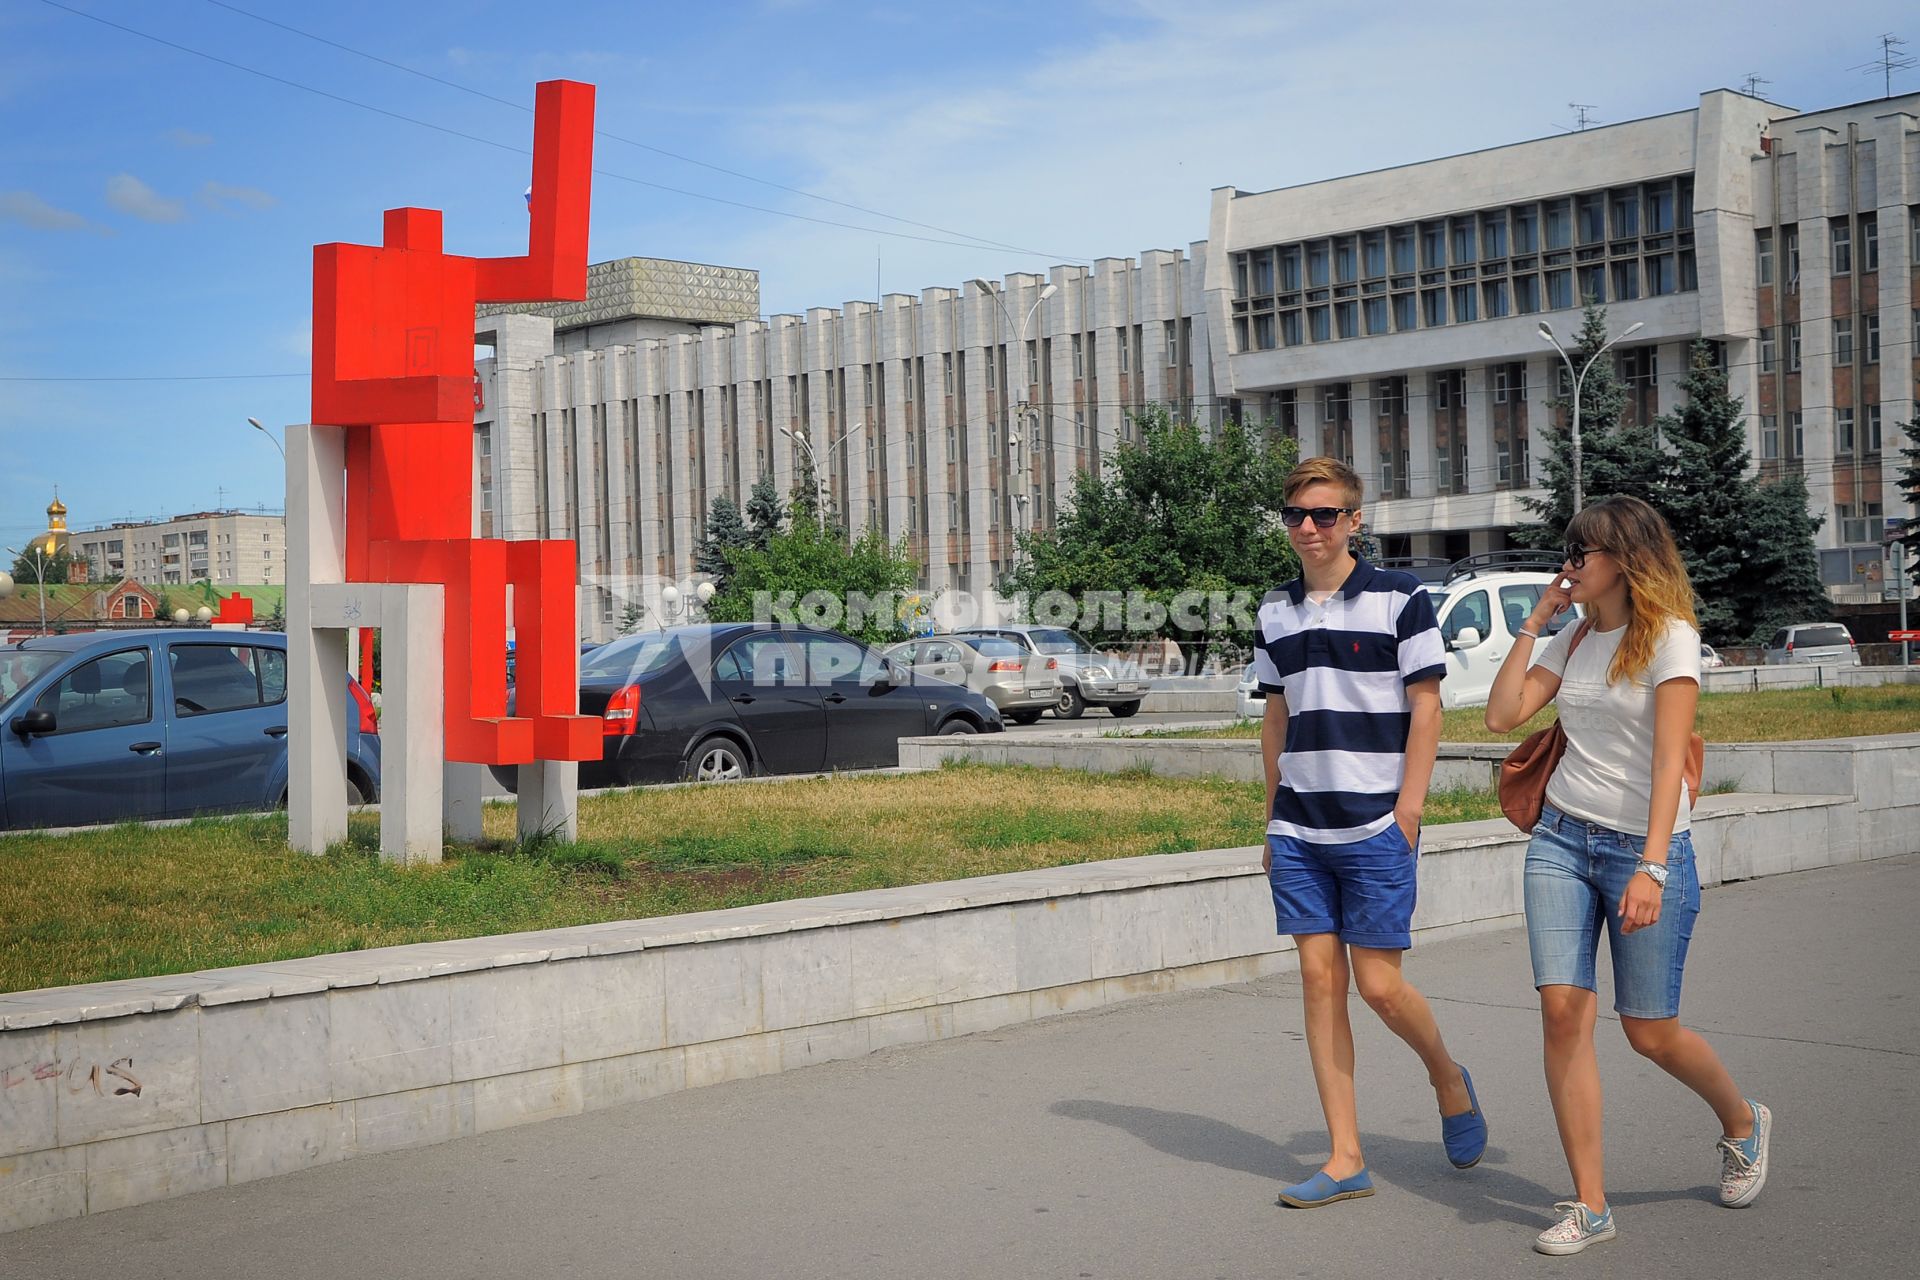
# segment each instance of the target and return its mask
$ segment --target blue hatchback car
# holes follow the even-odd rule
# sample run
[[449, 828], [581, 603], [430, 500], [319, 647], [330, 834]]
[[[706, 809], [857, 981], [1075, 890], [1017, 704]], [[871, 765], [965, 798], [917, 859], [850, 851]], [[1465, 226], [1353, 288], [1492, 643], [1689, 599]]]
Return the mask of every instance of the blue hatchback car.
[[[287, 642], [284, 633], [148, 630], [42, 637], [0, 647], [0, 829], [32, 829], [275, 808], [285, 800], [288, 770]], [[357, 682], [351, 682], [346, 765], [350, 803], [375, 802], [380, 790], [380, 746], [372, 704]]]

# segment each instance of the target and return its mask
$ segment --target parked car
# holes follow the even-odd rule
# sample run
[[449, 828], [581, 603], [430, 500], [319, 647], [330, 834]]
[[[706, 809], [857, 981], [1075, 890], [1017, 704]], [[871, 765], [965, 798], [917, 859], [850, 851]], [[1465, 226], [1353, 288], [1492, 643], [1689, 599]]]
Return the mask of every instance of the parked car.
[[970, 688], [988, 697], [1007, 719], [1019, 724], [1033, 724], [1057, 699], [1058, 659], [1031, 652], [1015, 642], [1001, 637], [934, 634], [897, 644], [884, 651], [887, 657], [910, 668], [916, 680], [933, 679]]
[[1861, 665], [1857, 647], [1848, 629], [1840, 623], [1811, 623], [1794, 625], [1779, 629], [1771, 640], [1765, 655], [1765, 662], [1770, 665], [1800, 664]]
[[1242, 719], [1262, 719], [1265, 714], [1265, 694], [1259, 690], [1254, 667], [1250, 661], [1236, 685], [1236, 714]]
[[[897, 766], [901, 737], [1003, 731], [1005, 722], [992, 702], [980, 693], [941, 681], [916, 681], [909, 670], [861, 643], [829, 631], [740, 623], [681, 626], [618, 639], [599, 647], [581, 663], [579, 712], [603, 721], [603, 758], [580, 765], [581, 787], [619, 786], [679, 780], [728, 781], [754, 775]], [[517, 766], [495, 766], [492, 774], [509, 791], [518, 790]]]
[[[1495, 677], [1512, 647], [1515, 635], [1558, 575], [1558, 566], [1548, 569], [1551, 560], [1539, 559], [1540, 568], [1474, 567], [1457, 574], [1440, 588], [1428, 588], [1436, 597], [1436, 610], [1449, 669], [1441, 684], [1442, 704], [1448, 708], [1486, 704]], [[1582, 605], [1567, 609], [1547, 627], [1547, 634], [1556, 634], [1585, 613]]]
[[1061, 627], [1027, 625], [969, 628], [956, 634], [965, 637], [996, 637], [1012, 641], [1026, 651], [1058, 660], [1057, 687], [1054, 714], [1061, 718], [1079, 718], [1088, 706], [1106, 707], [1115, 717], [1127, 718], [1139, 712], [1146, 688], [1143, 675], [1108, 657], [1075, 631]]
[[[0, 650], [0, 828], [29, 829], [267, 809], [285, 802], [288, 769], [287, 638], [281, 633], [152, 630], [104, 632], [30, 639]], [[373, 705], [358, 683], [350, 680], [346, 767], [349, 803], [375, 802], [380, 790], [380, 742]]]
[[1703, 642], [1701, 647], [1702, 670], [1720, 668], [1726, 665], [1725, 659], [1710, 645]]

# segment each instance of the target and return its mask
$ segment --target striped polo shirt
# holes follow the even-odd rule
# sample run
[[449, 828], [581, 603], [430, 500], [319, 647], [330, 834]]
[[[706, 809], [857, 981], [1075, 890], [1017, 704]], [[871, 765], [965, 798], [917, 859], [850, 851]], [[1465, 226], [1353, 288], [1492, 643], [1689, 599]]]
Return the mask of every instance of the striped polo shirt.
[[1254, 672], [1261, 690], [1283, 695], [1289, 714], [1280, 771], [1268, 832], [1320, 845], [1362, 841], [1387, 829], [1405, 777], [1405, 752], [1411, 721], [1408, 685], [1446, 675], [1444, 648], [1431, 599], [1416, 577], [1359, 561], [1343, 586], [1322, 605], [1309, 600], [1303, 579], [1296, 579], [1268, 595], [1259, 607]]

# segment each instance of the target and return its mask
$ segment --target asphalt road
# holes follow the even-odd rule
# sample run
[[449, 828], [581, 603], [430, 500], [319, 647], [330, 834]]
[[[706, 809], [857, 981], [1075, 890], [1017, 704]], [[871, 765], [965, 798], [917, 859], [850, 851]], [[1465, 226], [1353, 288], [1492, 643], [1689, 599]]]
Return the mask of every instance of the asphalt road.
[[1911, 857], [1713, 889], [1696, 933], [1683, 1015], [1718, 1047], [1743, 1087], [1777, 1114], [1771, 1182], [1754, 1208], [1731, 1212], [1716, 1204], [1716, 1125], [1703, 1104], [1630, 1051], [1612, 1024], [1601, 1026], [1611, 1189], [1621, 1236], [1573, 1260], [1534, 1256], [1529, 1242], [1569, 1187], [1538, 1065], [1538, 1023], [1521, 931], [1513, 929], [1417, 947], [1407, 970], [1434, 1002], [1455, 1055], [1471, 1067], [1492, 1127], [1492, 1150], [1477, 1170], [1453, 1172], [1438, 1147], [1438, 1121], [1419, 1065], [1356, 1000], [1363, 1132], [1380, 1195], [1311, 1212], [1276, 1208], [1276, 1188], [1317, 1168], [1324, 1142], [1301, 1037], [1298, 985], [1288, 974], [1241, 986], [1162, 997], [708, 1090], [0, 1236], [0, 1276], [66, 1278], [521, 1280], [525, 1277], [1072, 1277], [1473, 1277], [1892, 1277], [1920, 1273], [1910, 1174], [1920, 1132], [1920, 958], [1912, 944], [1920, 900], [1920, 858]]

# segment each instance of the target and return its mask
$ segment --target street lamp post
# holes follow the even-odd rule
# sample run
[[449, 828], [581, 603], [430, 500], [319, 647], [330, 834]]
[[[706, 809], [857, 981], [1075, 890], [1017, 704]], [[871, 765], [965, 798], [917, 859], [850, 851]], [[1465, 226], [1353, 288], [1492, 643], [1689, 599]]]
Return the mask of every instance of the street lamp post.
[[249, 416], [245, 419], [249, 425], [267, 438], [281, 455], [284, 464], [286, 460], [285, 450], [281, 443], [261, 421], [257, 418]]
[[[44, 636], [47, 632], [45, 577], [47, 557], [52, 556], [56, 549], [56, 544], [50, 536], [46, 541], [44, 551], [38, 538], [30, 544], [31, 557], [36, 567], [36, 576], [38, 588], [39, 622], [39, 633]], [[8, 546], [5, 552], [19, 559], [26, 559], [28, 555]], [[10, 575], [7, 584], [12, 585]]]
[[670, 625], [677, 625], [682, 612], [686, 612], [690, 619], [695, 600], [701, 606], [705, 606], [717, 592], [712, 581], [703, 581], [695, 587], [693, 593], [694, 601], [683, 602], [684, 596], [679, 587], [671, 583], [662, 588], [661, 595], [663, 610]]
[[[977, 277], [972, 283], [995, 300], [1000, 316], [1006, 319], [1008, 328], [1016, 333], [1016, 349], [1023, 360], [1026, 353], [1026, 332], [1040, 306], [1058, 292], [1058, 285], [1050, 282], [1042, 289], [1016, 327], [1006, 306], [1002, 291], [990, 281]], [[1018, 490], [1010, 496], [1019, 508], [1022, 522], [1027, 521], [1030, 496], [1026, 491], [1030, 477], [1027, 468], [1020, 465], [1019, 452], [1024, 439], [1018, 430], [1009, 430], [1008, 443], [1020, 483]], [[1031, 443], [1038, 435], [1038, 410], [1027, 401], [1027, 381], [1023, 378], [1014, 415], [1026, 426], [1024, 442]]]
[[824, 462], [819, 454], [815, 451], [804, 427], [797, 430], [791, 430], [783, 426], [776, 428], [787, 436], [805, 453], [814, 472], [818, 514], [825, 525], [829, 494], [829, 475], [828, 471], [839, 448], [868, 424], [863, 420], [842, 434], [837, 441], [830, 442]]
[[1581, 395], [1585, 375], [1608, 349], [1644, 327], [1644, 322], [1636, 322], [1602, 345], [1579, 371], [1575, 371], [1570, 355], [1558, 340], [1549, 324], [1543, 321], [1538, 326], [1539, 335], [1554, 347], [1567, 367], [1573, 387], [1571, 424], [1572, 512], [1577, 515], [1584, 505], [1584, 494], [1582, 468], [1582, 447], [1580, 429]]

